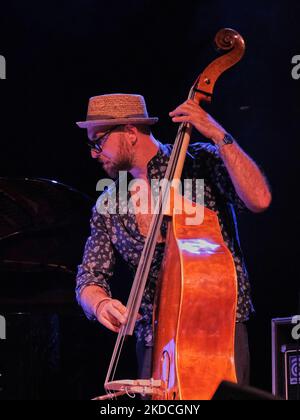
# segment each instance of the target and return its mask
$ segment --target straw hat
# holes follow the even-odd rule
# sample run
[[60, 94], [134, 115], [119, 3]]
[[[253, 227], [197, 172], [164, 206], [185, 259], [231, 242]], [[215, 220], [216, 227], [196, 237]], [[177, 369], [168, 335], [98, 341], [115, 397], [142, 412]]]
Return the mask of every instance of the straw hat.
[[81, 128], [87, 128], [93, 126], [109, 126], [125, 124], [141, 124], [150, 125], [155, 124], [158, 120], [158, 118], [149, 118], [144, 98], [140, 95], [124, 94], [110, 94], [108, 95], [103, 95], [90, 98], [88, 106], [87, 118], [86, 121], [77, 122], [77, 125]]

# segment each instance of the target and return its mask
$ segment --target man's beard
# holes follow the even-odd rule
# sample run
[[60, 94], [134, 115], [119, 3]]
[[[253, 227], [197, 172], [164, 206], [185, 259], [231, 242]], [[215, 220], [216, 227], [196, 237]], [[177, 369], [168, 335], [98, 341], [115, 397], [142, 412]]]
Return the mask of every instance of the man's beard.
[[108, 175], [113, 178], [117, 178], [119, 173], [119, 171], [130, 171], [134, 166], [134, 160], [132, 152], [132, 150], [130, 149], [125, 141], [121, 141], [124, 139], [120, 139], [120, 145], [118, 155], [114, 161], [107, 161], [102, 163], [103, 167], [103, 168]]

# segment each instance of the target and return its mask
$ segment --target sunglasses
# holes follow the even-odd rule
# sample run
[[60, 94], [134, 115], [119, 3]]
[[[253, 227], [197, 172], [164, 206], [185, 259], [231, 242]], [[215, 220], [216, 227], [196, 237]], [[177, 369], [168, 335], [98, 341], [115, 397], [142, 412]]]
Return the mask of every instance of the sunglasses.
[[121, 126], [122, 125], [117, 125], [108, 130], [94, 141], [87, 141], [87, 145], [89, 146], [91, 150], [95, 150], [96, 152], [100, 153], [103, 151], [103, 147], [108, 138], [111, 133], [112, 132]]

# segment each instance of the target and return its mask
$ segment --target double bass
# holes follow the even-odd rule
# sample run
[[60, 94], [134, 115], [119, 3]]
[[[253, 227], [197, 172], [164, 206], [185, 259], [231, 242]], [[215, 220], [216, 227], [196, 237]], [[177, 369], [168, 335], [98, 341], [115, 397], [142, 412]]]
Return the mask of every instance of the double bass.
[[[190, 202], [181, 195], [178, 187], [187, 153], [192, 127], [190, 123], [182, 123], [179, 127], [166, 172], [165, 177], [155, 209], [127, 304], [128, 322], [120, 328], [104, 385], [106, 395], [95, 399], [114, 398], [121, 395], [143, 394], [153, 399], [168, 400], [207, 400], [212, 398], [220, 383], [225, 380], [233, 382], [237, 382], [234, 359], [234, 346], [237, 299], [237, 280], [235, 266], [232, 256], [223, 239], [217, 213], [198, 203]], [[115, 380], [116, 371], [126, 336], [132, 335], [142, 299], [162, 222], [165, 216], [168, 225], [165, 251], [157, 287], [153, 315], [154, 344], [152, 377], [148, 379], [122, 380]], [[220, 75], [239, 61], [244, 54], [245, 44], [242, 36], [232, 29], [221, 29], [215, 37], [216, 46], [223, 54], [212, 62], [198, 77], [190, 91], [188, 99], [192, 99], [198, 103], [211, 101], [215, 84]], [[187, 223], [193, 212], [202, 215], [200, 223], [195, 224]]]

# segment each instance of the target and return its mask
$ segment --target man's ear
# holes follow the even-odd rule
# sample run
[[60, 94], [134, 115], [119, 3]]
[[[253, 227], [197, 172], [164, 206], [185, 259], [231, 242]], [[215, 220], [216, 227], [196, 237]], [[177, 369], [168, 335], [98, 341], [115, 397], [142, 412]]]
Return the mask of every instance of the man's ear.
[[132, 145], [134, 145], [137, 143], [138, 139], [138, 129], [134, 126], [130, 124], [127, 124], [124, 128], [124, 132], [126, 133], [129, 140]]

